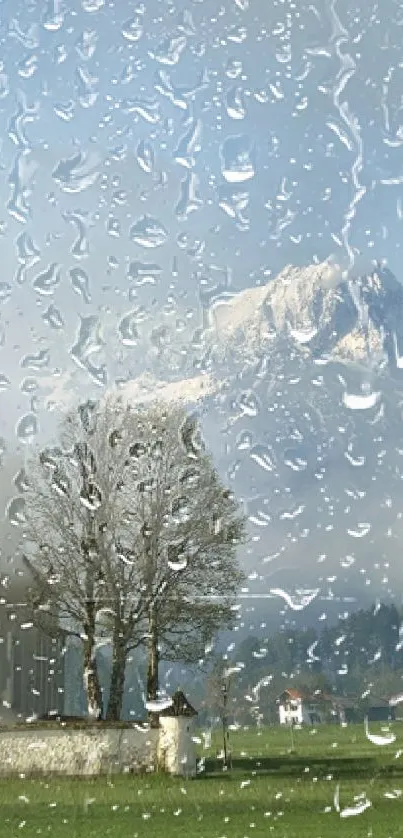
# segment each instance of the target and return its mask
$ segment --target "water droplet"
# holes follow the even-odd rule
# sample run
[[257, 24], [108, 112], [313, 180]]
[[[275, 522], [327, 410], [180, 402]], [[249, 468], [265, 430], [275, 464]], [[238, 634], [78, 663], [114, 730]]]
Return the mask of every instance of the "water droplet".
[[235, 120], [243, 120], [246, 115], [246, 111], [244, 103], [242, 88], [234, 86], [227, 92], [226, 99], [226, 109], [229, 117]]
[[33, 413], [27, 413], [18, 420], [16, 428], [16, 434], [19, 441], [25, 443], [31, 443], [38, 432], [38, 421], [37, 416]]
[[202, 206], [203, 202], [197, 191], [199, 182], [198, 178], [194, 172], [189, 172], [181, 182], [180, 195], [179, 200], [175, 208], [176, 215], [180, 220], [184, 220], [193, 212]]
[[34, 378], [25, 378], [22, 382], [20, 386], [21, 392], [25, 395], [31, 395], [35, 393], [38, 388], [38, 381]]
[[179, 430], [179, 439], [188, 457], [194, 459], [198, 459], [200, 452], [204, 450], [204, 445], [199, 426], [196, 418], [192, 416], [188, 416], [182, 425]]
[[280, 588], [270, 589], [270, 594], [283, 598], [290, 608], [295, 611], [300, 611], [304, 609], [316, 598], [319, 593], [320, 589], [308, 590], [297, 590], [293, 595]]
[[24, 32], [17, 19], [12, 18], [9, 22], [8, 31], [10, 37], [15, 39], [28, 50], [36, 50], [39, 46], [39, 29], [37, 24], [35, 23], [28, 25], [26, 31]]
[[84, 318], [80, 318], [80, 324], [76, 341], [70, 351], [72, 358], [78, 366], [87, 371], [95, 383], [102, 386], [106, 385], [107, 379], [107, 372], [105, 364], [101, 364], [98, 366], [92, 362], [91, 357], [94, 354], [98, 354], [104, 347], [105, 343], [101, 335], [101, 325], [99, 317], [94, 314]]
[[9, 79], [7, 75], [4, 71], [4, 66], [3, 62], [0, 62], [0, 100], [5, 99], [8, 95], [10, 91], [9, 83]]
[[157, 713], [161, 712], [171, 707], [172, 707], [173, 703], [172, 698], [166, 697], [168, 698], [162, 698], [154, 700], [145, 701], [145, 707], [148, 712]]
[[273, 471], [274, 466], [273, 453], [268, 447], [260, 444], [254, 446], [251, 450], [250, 455], [251, 459], [255, 461], [258, 465], [266, 471], [269, 472]]
[[100, 11], [104, 6], [106, 0], [82, 0], [82, 6], [83, 10], [89, 13], [94, 13]]
[[75, 114], [76, 106], [74, 100], [69, 100], [66, 102], [55, 102], [53, 108], [56, 115], [65, 122], [70, 122], [74, 118]]
[[116, 238], [119, 238], [121, 233], [120, 223], [117, 219], [112, 217], [107, 220], [106, 226], [106, 230], [109, 235]]
[[167, 565], [172, 571], [180, 573], [186, 569], [188, 564], [187, 557], [183, 556], [175, 560], [167, 558]]
[[239, 435], [236, 441], [236, 445], [239, 450], [243, 450], [250, 449], [252, 445], [252, 434], [247, 431], [242, 431]]
[[234, 79], [238, 78], [242, 74], [243, 70], [242, 61], [234, 59], [230, 59], [227, 63], [226, 67], [225, 72], [228, 78]]
[[39, 261], [40, 257], [40, 250], [35, 244], [31, 236], [28, 233], [24, 232], [17, 237], [15, 244], [16, 246], [17, 258], [20, 263], [26, 267], [31, 267]]
[[94, 483], [90, 483], [87, 488], [83, 489], [80, 493], [80, 500], [83, 506], [84, 506], [91, 511], [95, 511], [100, 507], [102, 500], [102, 494], [100, 488]]
[[35, 54], [26, 56], [22, 61], [20, 61], [17, 67], [17, 71], [20, 76], [25, 79], [31, 78], [35, 73], [38, 67], [38, 56]]
[[180, 138], [176, 148], [174, 151], [174, 158], [178, 164], [190, 169], [194, 166], [196, 161], [195, 154], [201, 150], [201, 145], [202, 125], [201, 120], [192, 118], [188, 123], [188, 127], [184, 134]]
[[28, 201], [28, 196], [31, 192], [30, 186], [35, 173], [37, 169], [37, 164], [30, 150], [26, 149], [15, 157], [15, 162], [8, 179], [11, 191], [11, 195], [7, 205], [8, 213], [20, 223], [25, 223], [30, 219], [31, 211]]
[[284, 452], [284, 464], [296, 472], [303, 471], [307, 469], [308, 464], [307, 460], [298, 449], [290, 449]]
[[40, 370], [47, 366], [48, 366], [50, 358], [49, 350], [45, 349], [40, 351], [36, 354], [28, 355], [24, 356], [21, 362], [21, 367], [26, 368], [30, 368], [34, 370]]
[[250, 417], [254, 417], [258, 415], [260, 408], [259, 400], [256, 394], [252, 391], [246, 391], [241, 394], [238, 401], [242, 414]]
[[64, 11], [60, 4], [59, 0], [48, 0], [48, 1], [45, 13], [42, 19], [42, 25], [45, 30], [52, 32], [58, 31], [62, 28], [64, 21]]
[[149, 284], [155, 285], [162, 272], [162, 267], [155, 263], [145, 263], [136, 261], [130, 262], [130, 263], [127, 273], [128, 279], [132, 281], [137, 286], [141, 286]]
[[163, 39], [158, 46], [155, 52], [150, 51], [149, 54], [154, 60], [163, 65], [172, 66], [177, 65], [187, 44], [187, 38], [181, 34], [180, 36]]
[[142, 22], [140, 18], [135, 16], [129, 19], [123, 24], [122, 29], [122, 34], [125, 39], [133, 43], [139, 41], [143, 34], [144, 29]]
[[98, 35], [96, 31], [92, 30], [84, 30], [80, 36], [76, 43], [75, 48], [80, 58], [84, 61], [89, 61], [94, 55], [96, 50], [98, 39]]
[[47, 325], [54, 329], [60, 329], [64, 327], [64, 320], [60, 311], [52, 303], [43, 314], [42, 318]]
[[60, 283], [61, 277], [61, 267], [56, 263], [52, 263], [47, 269], [36, 276], [32, 283], [34, 290], [39, 294], [45, 296], [51, 295]]
[[154, 166], [155, 161], [153, 149], [150, 143], [143, 140], [141, 140], [138, 145], [136, 150], [137, 161], [140, 167], [147, 173], [152, 173]]
[[89, 290], [89, 278], [86, 272], [82, 269], [78, 268], [70, 269], [70, 275], [74, 291], [81, 296], [88, 305], [91, 301], [91, 296]]
[[[99, 169], [100, 159], [99, 155], [94, 152], [90, 154], [79, 152], [70, 157], [61, 160], [52, 173], [53, 178], [58, 184], [61, 190], [67, 193], [78, 193], [84, 191], [94, 184], [98, 180], [100, 173]], [[70, 214], [69, 218], [77, 219]]]
[[164, 226], [155, 218], [148, 216], [144, 216], [130, 228], [130, 238], [137, 244], [145, 248], [155, 248], [163, 245], [166, 241], [168, 237], [168, 233]]
[[12, 288], [10, 284], [4, 282], [0, 282], [0, 302], [5, 302], [10, 298], [12, 290]]
[[63, 217], [67, 222], [72, 224], [76, 227], [78, 235], [71, 248], [71, 253], [78, 259], [88, 256], [89, 250], [89, 244], [87, 234], [87, 215], [78, 211], [73, 212], [67, 212], [63, 213]]
[[0, 373], [0, 392], [4, 392], [4, 391], [8, 390], [11, 385], [11, 382], [9, 378], [4, 374]]
[[20, 496], [16, 496], [10, 500], [6, 507], [6, 517], [13, 526], [20, 526], [26, 524], [26, 514], [25, 510], [26, 508], [25, 499]]
[[122, 107], [124, 113], [127, 114], [135, 113], [142, 117], [148, 124], [157, 124], [160, 120], [160, 106], [158, 100], [154, 99], [128, 99], [123, 102]]
[[247, 181], [251, 179], [255, 176], [255, 169], [253, 159], [253, 153], [252, 144], [248, 136], [242, 135], [237, 136], [231, 136], [226, 139], [222, 145], [220, 151], [222, 164], [221, 168], [224, 179], [229, 183], [239, 183]]
[[343, 402], [348, 409], [353, 410], [370, 410], [377, 404], [381, 396], [381, 392], [374, 392], [366, 394], [350, 394], [346, 392], [343, 395]]
[[118, 327], [119, 332], [122, 343], [127, 346], [133, 346], [137, 345], [139, 336], [136, 324], [136, 311], [131, 311], [122, 318]]
[[29, 489], [29, 483], [27, 475], [23, 467], [15, 476], [13, 480], [14, 484], [19, 492], [23, 493]]

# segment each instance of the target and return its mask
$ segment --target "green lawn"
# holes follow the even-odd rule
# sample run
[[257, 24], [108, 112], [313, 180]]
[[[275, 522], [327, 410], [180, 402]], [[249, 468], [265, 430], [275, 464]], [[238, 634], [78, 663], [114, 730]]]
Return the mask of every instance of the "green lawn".
[[[277, 728], [266, 728], [262, 731], [241, 731], [231, 734], [233, 765], [232, 772], [225, 772], [214, 757], [219, 740], [206, 755], [205, 770], [194, 780], [187, 781], [160, 776], [102, 778], [95, 780], [41, 780], [17, 779], [0, 781], [0, 837], [51, 835], [55, 838], [102, 838], [109, 835], [120, 838], [248, 838], [273, 835], [288, 838], [330, 838], [344, 836], [386, 838], [403, 835], [403, 724], [395, 723], [396, 743], [381, 748], [368, 742], [362, 726], [320, 728], [316, 734], [309, 730], [295, 731], [294, 751], [290, 752], [290, 731]], [[365, 795], [372, 805], [361, 813], [341, 818], [346, 807], [355, 807], [357, 795]], [[335, 810], [334, 799], [339, 786], [339, 813]], [[381, 726], [374, 726], [370, 729], [378, 733]]]

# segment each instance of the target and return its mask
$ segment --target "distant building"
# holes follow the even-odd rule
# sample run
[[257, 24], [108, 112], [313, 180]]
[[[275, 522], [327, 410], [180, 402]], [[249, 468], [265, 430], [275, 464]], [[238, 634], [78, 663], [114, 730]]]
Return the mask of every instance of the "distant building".
[[288, 688], [278, 697], [279, 719], [280, 724], [303, 724], [310, 725], [333, 722], [343, 724], [357, 720], [356, 702], [348, 698], [318, 691], [310, 694], [295, 688]]
[[396, 712], [395, 707], [393, 704], [393, 699], [382, 697], [378, 698], [371, 696], [365, 712], [369, 722], [384, 721], [393, 721], [396, 717]]
[[322, 721], [319, 704], [314, 697], [294, 688], [288, 688], [279, 696], [278, 703], [280, 724], [296, 725], [320, 723]]

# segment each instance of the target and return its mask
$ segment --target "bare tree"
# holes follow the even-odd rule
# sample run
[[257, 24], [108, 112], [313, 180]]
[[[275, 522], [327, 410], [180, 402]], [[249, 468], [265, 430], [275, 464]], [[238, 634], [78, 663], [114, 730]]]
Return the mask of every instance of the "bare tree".
[[110, 643], [113, 652], [110, 695], [106, 716], [111, 720], [120, 718], [127, 660], [131, 650], [141, 645], [148, 649], [147, 698], [150, 708], [159, 695], [158, 667], [160, 659], [194, 661], [203, 656], [205, 647], [219, 628], [232, 625], [234, 600], [242, 577], [236, 558], [237, 546], [244, 534], [244, 522], [234, 499], [221, 483], [200, 439], [197, 425], [180, 406], [155, 403], [147, 407], [133, 407], [112, 396], [99, 405], [86, 405], [69, 415], [62, 428], [61, 447], [42, 453], [30, 472], [30, 487], [26, 498], [27, 520], [27, 559], [33, 576], [34, 618], [46, 631], [59, 626], [83, 642], [85, 665], [84, 676], [90, 714], [99, 715], [102, 709], [95, 654], [98, 643]]
[[213, 663], [211, 670], [207, 679], [206, 692], [206, 704], [211, 713], [219, 720], [222, 732], [222, 751], [223, 765], [225, 769], [232, 766], [231, 757], [231, 752], [229, 738], [229, 704], [232, 692], [234, 675], [238, 668], [232, 666], [222, 658], [216, 657]]
[[[42, 451], [29, 466], [29, 488], [25, 495], [27, 516], [25, 563], [29, 567], [31, 578], [30, 601], [35, 622], [46, 632], [54, 635], [61, 631], [80, 640], [84, 654], [84, 686], [90, 716], [99, 718], [103, 713], [102, 698], [96, 662], [96, 651], [99, 644], [112, 643], [119, 650], [120, 639], [115, 629], [126, 618], [133, 638], [134, 634], [134, 608], [138, 605], [128, 600], [127, 591], [136, 588], [132, 570], [128, 575], [115, 547], [126, 524], [121, 522], [122, 504], [120, 493], [127, 461], [127, 453], [115, 444], [125, 420], [125, 411], [109, 400], [100, 406], [89, 402], [67, 416], [62, 426], [60, 447]], [[115, 632], [115, 636], [110, 636], [111, 623]]]
[[150, 406], [133, 410], [129, 419], [131, 440], [132, 480], [124, 485], [130, 493], [132, 527], [129, 531], [131, 561], [136, 565], [147, 605], [147, 632], [142, 643], [146, 643], [148, 652], [147, 699], [150, 705], [158, 699], [159, 688], [158, 669], [160, 660], [194, 662], [203, 657], [206, 646], [219, 629], [232, 626], [234, 601], [243, 576], [237, 560], [237, 549], [245, 534], [244, 519], [232, 494], [224, 487], [202, 442], [197, 422], [181, 406], [155, 403]]

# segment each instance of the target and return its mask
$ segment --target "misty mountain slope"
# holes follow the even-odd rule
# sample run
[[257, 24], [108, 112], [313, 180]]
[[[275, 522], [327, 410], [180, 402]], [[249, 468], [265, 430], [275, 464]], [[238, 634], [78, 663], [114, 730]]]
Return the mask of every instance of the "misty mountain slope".
[[246, 561], [251, 573], [250, 590], [261, 594], [279, 586], [289, 591], [298, 587], [318, 588], [327, 610], [332, 599], [354, 596], [361, 602], [400, 594], [403, 577], [398, 552], [403, 534], [402, 519], [403, 438], [401, 420], [401, 386], [396, 348], [403, 319], [403, 290], [399, 282], [385, 270], [374, 271], [370, 276], [340, 282], [320, 265], [301, 271], [288, 268], [267, 286], [240, 295], [215, 310], [210, 333], [210, 369], [215, 369], [217, 380], [226, 382], [204, 408], [206, 436], [217, 452], [219, 467], [246, 507], [252, 540]]
[[[118, 382], [119, 393], [134, 401], [147, 401], [154, 396], [182, 400], [199, 413], [205, 436], [221, 474], [243, 504], [249, 520], [250, 543], [243, 550], [243, 560], [250, 576], [243, 595], [258, 594], [263, 598], [244, 605], [247, 614], [265, 613], [282, 607], [280, 589], [299, 600], [298, 590], [308, 589], [316, 593], [309, 614], [339, 610], [354, 597], [360, 604], [399, 595], [403, 577], [399, 553], [403, 535], [403, 447], [402, 416], [403, 394], [400, 381], [399, 350], [403, 326], [403, 288], [395, 277], [380, 265], [367, 276], [343, 278], [335, 266], [326, 263], [300, 268], [288, 267], [270, 282], [216, 302], [209, 311], [208, 326], [198, 342], [191, 340], [182, 362], [182, 374], [169, 372], [165, 381], [154, 373]], [[67, 372], [56, 382], [50, 377], [41, 381], [49, 399], [60, 406], [91, 391], [84, 371]]]

